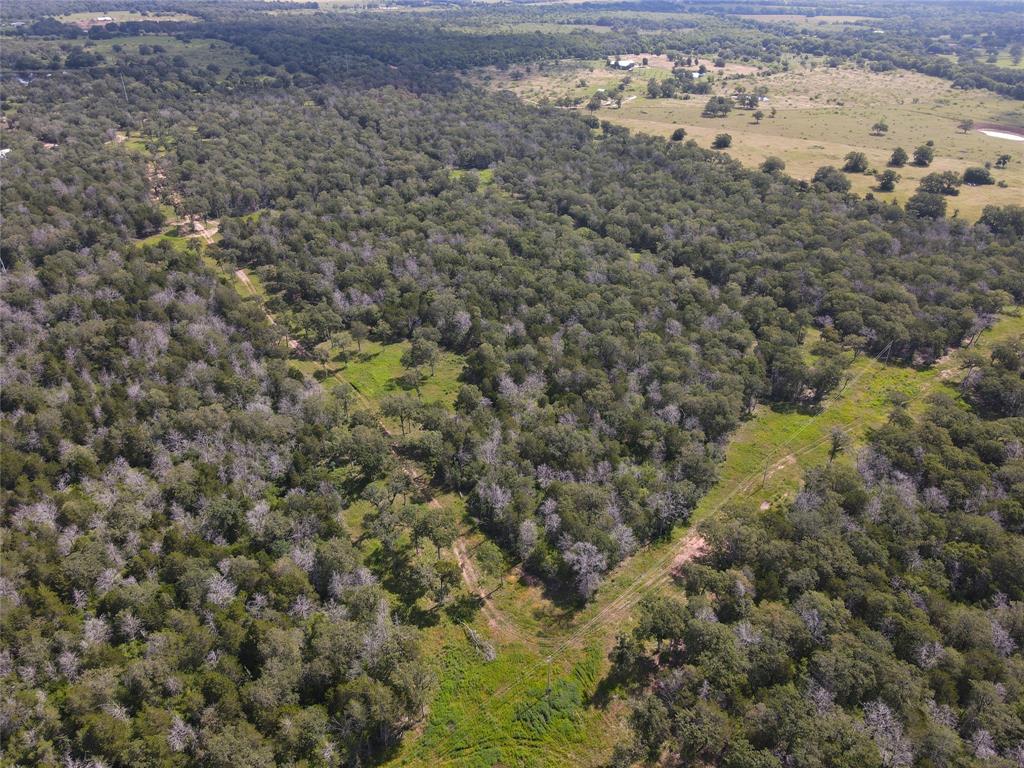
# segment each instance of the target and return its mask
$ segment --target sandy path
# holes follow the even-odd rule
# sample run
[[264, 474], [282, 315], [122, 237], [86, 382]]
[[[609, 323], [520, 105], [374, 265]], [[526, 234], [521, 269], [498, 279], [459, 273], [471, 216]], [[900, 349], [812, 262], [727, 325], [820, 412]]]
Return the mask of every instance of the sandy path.
[[[245, 269], [240, 268], [235, 271], [235, 276], [250, 292], [254, 296], [259, 297], [255, 287]], [[261, 303], [261, 307], [270, 325], [277, 326], [276, 321], [272, 313]], [[296, 349], [300, 346], [298, 341], [289, 337], [285, 338], [290, 349]], [[208, 244], [213, 240], [207, 240]]]

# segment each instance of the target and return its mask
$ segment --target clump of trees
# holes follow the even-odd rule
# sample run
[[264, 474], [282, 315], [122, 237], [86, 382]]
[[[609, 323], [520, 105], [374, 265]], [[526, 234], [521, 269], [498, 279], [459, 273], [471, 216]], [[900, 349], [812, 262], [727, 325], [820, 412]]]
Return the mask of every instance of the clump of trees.
[[813, 182], [820, 185], [826, 190], [832, 192], [848, 192], [851, 186], [849, 179], [838, 169], [833, 166], [824, 166], [817, 169], [813, 177]]
[[964, 172], [962, 178], [962, 182], [970, 186], [989, 185], [996, 183], [991, 173], [987, 168], [981, 167], [969, 167]]
[[959, 189], [963, 182], [963, 179], [960, 174], [954, 171], [944, 171], [929, 174], [922, 178], [919, 184], [919, 189], [924, 192], [952, 196], [959, 195]]
[[890, 192], [894, 190], [896, 185], [900, 180], [901, 176], [890, 168], [880, 173], [876, 173], [877, 187], [879, 191], [886, 192]]
[[852, 151], [845, 156], [842, 171], [849, 173], [863, 173], [867, 171], [869, 166], [869, 162], [865, 153], [856, 151]]
[[901, 167], [905, 166], [909, 159], [909, 156], [903, 148], [897, 147], [892, 153], [888, 162], [889, 167]]
[[922, 167], [928, 167], [934, 159], [934, 149], [929, 143], [916, 147], [913, 153], [913, 164]]
[[714, 96], [708, 100], [703, 109], [702, 116], [707, 117], [723, 117], [729, 114], [733, 108], [733, 99], [723, 96]]

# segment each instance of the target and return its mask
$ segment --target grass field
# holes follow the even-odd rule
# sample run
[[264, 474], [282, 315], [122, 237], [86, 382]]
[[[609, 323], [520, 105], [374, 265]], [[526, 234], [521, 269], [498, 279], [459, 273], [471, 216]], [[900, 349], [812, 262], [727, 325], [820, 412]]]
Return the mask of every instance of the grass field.
[[[199, 18], [185, 13], [165, 12], [109, 11], [87, 12], [73, 13], [54, 17], [58, 22], [79, 26], [85, 28], [111, 23], [134, 22], [199, 22]], [[109, 17], [110, 21], [100, 20], [102, 17]]]
[[169, 244], [175, 249], [184, 251], [188, 243], [189, 238], [179, 235], [178, 227], [174, 226], [163, 232], [151, 236], [138, 241], [139, 245], [146, 246], [155, 245], [159, 243], [164, 243]]
[[166, 56], [183, 56], [192, 66], [205, 67], [212, 64], [220, 68], [222, 75], [260, 65], [259, 61], [247, 51], [220, 40], [201, 38], [182, 40], [172, 35], [158, 34], [145, 34], [143, 35], [119, 36], [91, 41], [86, 45], [90, 51], [103, 54], [109, 62], [118, 55], [115, 46], [123, 49], [123, 53], [138, 54], [140, 46], [161, 46]]
[[[731, 94], [739, 85], [750, 91], [761, 85], [769, 89], [761, 109], [768, 115], [773, 107], [777, 117], [766, 116], [758, 125], [748, 110], [734, 109], [725, 119], [702, 118], [701, 113], [708, 96], [696, 95], [689, 99], [646, 99], [646, 79], [669, 76], [667, 71], [655, 67], [633, 72], [620, 109], [602, 108], [596, 116], [639, 132], [667, 137], [680, 126], [702, 146], [709, 146], [715, 135], [727, 132], [734, 139], [728, 153], [747, 165], [758, 166], [767, 156], [780, 156], [787, 164], [786, 173], [807, 180], [822, 165], [842, 166], [847, 152], [865, 152], [873, 170], [883, 170], [894, 147], [901, 146], [909, 152], [932, 139], [936, 157], [930, 168], [907, 166], [897, 170], [903, 178], [893, 193], [876, 192], [873, 175], [850, 174], [853, 192], [874, 194], [881, 199], [904, 202], [927, 173], [949, 170], [960, 172], [971, 166], [981, 166], [1006, 152], [1014, 158], [1005, 170], [993, 169], [994, 177], [1008, 186], [963, 187], [959, 195], [948, 199], [950, 213], [975, 221], [986, 204], [1018, 204], [1024, 197], [1024, 147], [1018, 142], [986, 136], [976, 131], [963, 134], [956, 126], [964, 119], [1024, 128], [1024, 110], [1019, 103], [982, 90], [958, 91], [941, 79], [904, 71], [874, 73], [851, 67], [803, 67], [798, 60], [791, 60], [791, 71], [757, 75], [753, 67], [729, 64], [723, 77], [716, 77], [715, 94]], [[624, 75], [604, 68], [601, 62], [562, 62], [547, 69], [537, 68], [521, 75], [491, 75], [490, 87], [512, 89], [528, 101], [554, 100], [564, 95], [587, 100], [598, 90], [620, 82]], [[881, 118], [890, 126], [887, 136], [871, 136], [871, 126]]]
[[[401, 391], [398, 382], [405, 370], [401, 363], [401, 357], [410, 345], [406, 341], [384, 345], [370, 340], [362, 343], [362, 352], [352, 354], [351, 359], [338, 368], [338, 373], [360, 393], [375, 402], [386, 395]], [[427, 371], [428, 375], [420, 390], [420, 396], [426, 402], [439, 402], [449, 406], [453, 405], [460, 386], [458, 378], [465, 364], [458, 355], [446, 352], [441, 355], [433, 373]]]
[[1016, 61], [1015, 61], [1008, 48], [1000, 52], [997, 57], [995, 64], [997, 66], [1015, 69], [1020, 69], [1024, 68], [1024, 57], [1018, 57]]
[[763, 23], [791, 25], [801, 29], [816, 29], [835, 30], [852, 24], [861, 25], [869, 24], [873, 21], [872, 17], [849, 15], [819, 15], [811, 16], [800, 14], [790, 14], [738, 14], [738, 17]]
[[468, 173], [476, 173], [480, 186], [487, 186], [493, 183], [494, 172], [494, 168], [487, 168], [476, 171], [468, 171], [464, 169], [455, 169], [451, 171], [451, 178], [455, 179], [459, 179], [463, 177]]

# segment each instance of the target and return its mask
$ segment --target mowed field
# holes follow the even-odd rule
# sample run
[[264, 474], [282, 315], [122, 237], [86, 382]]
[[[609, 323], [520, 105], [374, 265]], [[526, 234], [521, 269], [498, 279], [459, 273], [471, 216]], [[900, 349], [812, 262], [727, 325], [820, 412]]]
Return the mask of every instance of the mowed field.
[[[715, 80], [713, 95], [731, 95], [740, 85], [748, 91], [764, 86], [769, 90], [761, 108], [766, 116], [758, 125], [749, 110], [735, 109], [725, 118], [700, 117], [708, 95], [694, 95], [689, 99], [647, 99], [646, 80], [670, 76], [670, 71], [652, 56], [651, 67], [627, 73], [612, 71], [599, 62], [562, 62], [555, 66], [538, 67], [522, 75], [491, 76], [490, 87], [510, 88], [532, 103], [567, 96], [589, 98], [600, 88], [609, 89], [630, 76], [621, 108], [600, 108], [597, 116], [639, 132], [667, 136], [680, 126], [702, 146], [709, 146], [717, 133], [729, 133], [733, 140], [730, 155], [755, 168], [769, 155], [783, 158], [788, 175], [808, 180], [821, 165], [842, 166], [847, 152], [864, 151], [873, 170], [884, 170], [892, 150], [899, 145], [909, 152], [929, 140], [934, 141], [935, 159], [929, 168], [908, 165], [898, 171], [902, 178], [893, 193], [879, 193], [872, 174], [850, 174], [853, 191], [862, 195], [872, 191], [880, 199], [904, 202], [927, 173], [950, 170], [961, 173], [968, 167], [993, 163], [1003, 152], [1014, 157], [1006, 169], [993, 169], [994, 178], [1008, 186], [963, 187], [958, 196], [949, 198], [949, 214], [976, 221], [985, 205], [1024, 203], [1024, 143], [987, 136], [977, 131], [962, 134], [956, 125], [966, 119], [1024, 130], [1024, 104], [982, 90], [958, 91], [939, 78], [903, 71], [876, 73], [852, 67], [804, 67], [794, 59], [790, 71], [761, 76], [754, 67], [731, 63]], [[880, 119], [890, 126], [887, 135], [871, 136], [871, 126]]]

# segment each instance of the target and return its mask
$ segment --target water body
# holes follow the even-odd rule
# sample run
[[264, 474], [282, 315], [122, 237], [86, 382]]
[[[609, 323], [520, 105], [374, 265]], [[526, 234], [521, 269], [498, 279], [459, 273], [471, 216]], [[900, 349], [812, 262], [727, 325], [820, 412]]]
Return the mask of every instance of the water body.
[[987, 129], [979, 129], [979, 132], [990, 137], [1015, 141], [1024, 141], [1024, 135], [1003, 131]]

